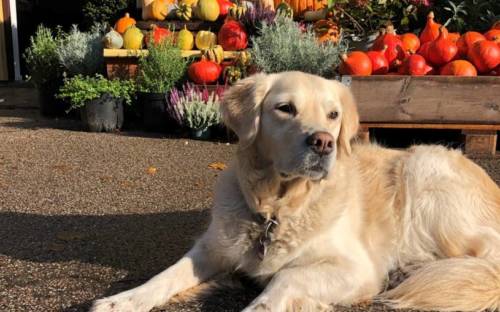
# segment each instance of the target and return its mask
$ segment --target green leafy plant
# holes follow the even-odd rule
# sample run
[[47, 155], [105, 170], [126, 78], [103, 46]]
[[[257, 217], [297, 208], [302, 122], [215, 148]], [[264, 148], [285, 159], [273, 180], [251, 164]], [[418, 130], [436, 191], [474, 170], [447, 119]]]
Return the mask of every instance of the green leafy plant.
[[500, 1], [496, 0], [465, 0], [461, 1], [441, 0], [436, 0], [433, 6], [436, 16], [436, 21], [445, 22], [446, 27], [451, 31], [463, 32], [471, 30], [483, 32], [489, 29], [494, 22], [500, 19]]
[[182, 96], [177, 104], [178, 107], [183, 107], [183, 119], [187, 127], [193, 130], [199, 130], [204, 131], [212, 126], [220, 123], [221, 119], [219, 109], [219, 96], [216, 91], [208, 96], [202, 92], [194, 92], [189, 95]]
[[122, 98], [126, 104], [130, 105], [132, 101], [132, 97], [135, 91], [135, 85], [133, 81], [127, 80], [109, 80], [101, 75], [89, 76], [76, 75], [75, 77], [64, 79], [64, 84], [61, 88], [57, 97], [62, 98], [69, 99], [71, 103], [70, 110], [82, 107], [86, 105], [90, 101], [101, 97], [102, 95], [107, 94], [114, 98]]
[[312, 27], [301, 28], [299, 24], [288, 18], [282, 16], [278, 16], [273, 24], [263, 23], [261, 31], [261, 36], [252, 38], [252, 47], [250, 51], [253, 61], [257, 67], [268, 73], [272, 73], [295, 70], [323, 76], [331, 76], [339, 63], [340, 55], [345, 52], [346, 48], [341, 39], [339, 44], [328, 42], [322, 44], [318, 43], [317, 39]]
[[103, 70], [104, 61], [102, 53], [103, 48], [102, 37], [106, 27], [102, 24], [96, 24], [87, 32], [81, 32], [75, 24], [70, 31], [62, 35], [61, 38], [60, 43], [56, 50], [59, 62], [64, 69], [67, 75], [72, 76], [80, 74], [85, 75], [92, 75], [96, 73], [101, 73]]
[[149, 44], [148, 55], [140, 58], [138, 68], [139, 69], [137, 78], [138, 90], [142, 92], [155, 93], [164, 93], [168, 91], [178, 83], [178, 81], [184, 77], [188, 63], [188, 60], [182, 57], [180, 49], [170, 40], [167, 39], [158, 44]]
[[58, 57], [57, 50], [61, 43], [61, 39], [59, 35], [54, 35], [50, 29], [40, 24], [37, 29], [35, 35], [30, 38], [30, 44], [23, 55], [30, 75], [30, 78], [38, 88], [42, 87], [48, 83], [52, 83], [56, 80], [60, 79], [61, 75], [61, 68]]
[[119, 17], [122, 16], [125, 10], [129, 10], [135, 7], [135, 0], [85, 0], [82, 6], [83, 14], [85, 18], [84, 19], [87, 25], [92, 25], [95, 23], [106, 23], [110, 25], [114, 25], [114, 24]]

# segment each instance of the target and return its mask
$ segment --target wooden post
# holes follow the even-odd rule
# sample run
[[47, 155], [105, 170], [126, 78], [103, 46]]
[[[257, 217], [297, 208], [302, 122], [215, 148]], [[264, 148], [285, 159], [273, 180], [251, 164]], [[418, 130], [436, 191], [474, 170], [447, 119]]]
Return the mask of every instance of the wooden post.
[[6, 46], [7, 48], [6, 39], [6, 34], [5, 32], [6, 30], [4, 25], [5, 21], [3, 10], [3, 3], [4, 2], [0, 1], [0, 81], [8, 80], [8, 72], [7, 57], [7, 53]]
[[495, 155], [496, 151], [497, 137], [497, 132], [489, 130], [463, 130], [462, 132], [465, 136], [465, 150], [466, 154], [475, 155]]
[[10, 16], [12, 36], [12, 48], [14, 67], [14, 79], [17, 81], [22, 80], [20, 66], [20, 56], [19, 49], [18, 32], [17, 15], [16, 0], [9, 0], [10, 8]]

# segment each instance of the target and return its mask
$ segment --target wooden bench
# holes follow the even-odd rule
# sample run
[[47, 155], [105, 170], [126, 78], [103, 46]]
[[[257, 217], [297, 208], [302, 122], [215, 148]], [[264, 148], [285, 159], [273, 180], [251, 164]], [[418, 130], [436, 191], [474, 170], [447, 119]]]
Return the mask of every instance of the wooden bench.
[[479, 77], [457, 77], [435, 76], [415, 77], [394, 75], [389, 76], [353, 77], [347, 80], [357, 100], [362, 126], [361, 135], [365, 140], [369, 140], [369, 129], [380, 128], [407, 129], [450, 129], [461, 130], [465, 137], [465, 152], [471, 154], [480, 154], [495, 155], [497, 140], [497, 133], [500, 129], [500, 77], [483, 76]]

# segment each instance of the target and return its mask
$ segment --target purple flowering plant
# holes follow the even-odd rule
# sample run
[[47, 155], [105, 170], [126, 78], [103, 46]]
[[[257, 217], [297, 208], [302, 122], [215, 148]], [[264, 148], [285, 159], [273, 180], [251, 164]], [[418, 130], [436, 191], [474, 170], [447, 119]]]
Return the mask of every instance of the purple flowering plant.
[[178, 125], [182, 127], [186, 126], [186, 107], [194, 103], [200, 103], [212, 105], [218, 105], [222, 97], [225, 90], [225, 86], [216, 86], [214, 90], [210, 90], [206, 87], [200, 87], [188, 82], [180, 88], [173, 88], [167, 96], [167, 104], [166, 109], [168, 114]]

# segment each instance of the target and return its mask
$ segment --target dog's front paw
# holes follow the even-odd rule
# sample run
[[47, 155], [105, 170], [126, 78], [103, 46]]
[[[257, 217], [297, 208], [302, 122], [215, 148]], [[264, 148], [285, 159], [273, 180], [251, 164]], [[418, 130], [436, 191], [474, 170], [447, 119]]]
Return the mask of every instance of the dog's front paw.
[[124, 293], [101, 299], [95, 301], [90, 309], [90, 312], [146, 312], [152, 309], [145, 301], [146, 298], [142, 298], [132, 293], [124, 292]]

